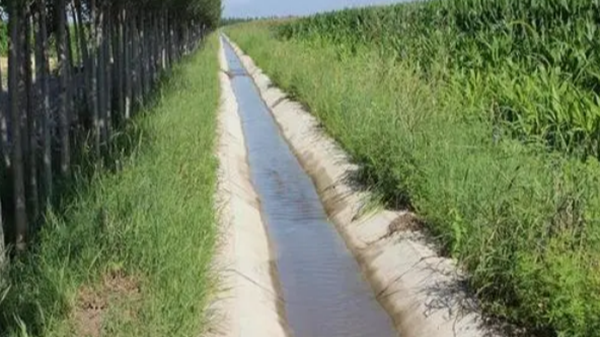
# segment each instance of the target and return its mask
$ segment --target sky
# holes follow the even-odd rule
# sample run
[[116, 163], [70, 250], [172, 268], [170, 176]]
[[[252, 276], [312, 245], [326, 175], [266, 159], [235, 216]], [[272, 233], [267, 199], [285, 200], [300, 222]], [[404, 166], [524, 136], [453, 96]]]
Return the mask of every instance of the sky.
[[224, 6], [224, 10], [223, 17], [227, 18], [232, 17], [265, 17], [276, 16], [299, 15], [306, 15], [349, 7], [386, 4], [400, 2], [403, 0], [223, 0]]

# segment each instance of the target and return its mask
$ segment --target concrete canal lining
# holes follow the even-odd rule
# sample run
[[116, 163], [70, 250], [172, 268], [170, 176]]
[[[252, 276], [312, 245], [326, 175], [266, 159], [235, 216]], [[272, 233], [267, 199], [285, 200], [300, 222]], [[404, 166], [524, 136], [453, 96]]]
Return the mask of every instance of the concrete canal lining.
[[362, 210], [368, 193], [359, 191], [347, 180], [357, 168], [349, 162], [346, 155], [336, 143], [318, 128], [318, 121], [299, 104], [288, 99], [286, 94], [274, 86], [266, 75], [235, 45], [231, 44], [253, 80], [262, 98], [304, 169], [312, 179], [329, 218], [335, 225], [359, 263], [363, 274], [368, 280], [379, 301], [393, 320], [396, 330], [406, 336], [483, 336], [492, 334], [484, 324], [474, 300], [467, 295], [462, 285], [464, 277], [451, 259], [439, 256], [420, 230], [411, 225], [417, 217], [407, 212], [384, 210], [364, 214]]

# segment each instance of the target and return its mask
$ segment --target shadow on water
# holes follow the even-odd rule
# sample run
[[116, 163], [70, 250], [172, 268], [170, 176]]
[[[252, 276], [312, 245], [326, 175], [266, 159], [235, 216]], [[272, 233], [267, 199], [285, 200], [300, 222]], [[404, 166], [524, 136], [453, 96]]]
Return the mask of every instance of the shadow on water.
[[276, 244], [277, 267], [283, 294], [288, 322], [293, 334], [299, 336], [395, 336], [391, 320], [377, 301], [367, 281], [363, 278], [358, 264], [327, 217], [313, 183], [289, 148], [252, 80], [249, 76], [232, 48], [224, 41], [225, 50], [234, 92], [239, 105], [239, 111], [246, 140], [252, 181], [261, 200], [261, 209], [271, 238]]

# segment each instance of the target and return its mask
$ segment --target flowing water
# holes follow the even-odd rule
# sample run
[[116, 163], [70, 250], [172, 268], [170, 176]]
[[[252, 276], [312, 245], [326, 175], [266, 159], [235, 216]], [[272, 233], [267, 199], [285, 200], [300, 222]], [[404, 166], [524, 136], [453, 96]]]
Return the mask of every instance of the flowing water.
[[261, 201], [261, 209], [270, 238], [275, 243], [277, 269], [283, 295], [288, 324], [294, 336], [395, 336], [391, 320], [377, 301], [368, 283], [363, 277], [357, 263], [332, 224], [328, 219], [312, 181], [304, 171], [282, 135], [268, 108], [262, 99], [253, 81], [249, 76], [231, 46], [224, 40], [223, 42], [232, 80], [233, 89], [237, 100], [247, 147], [252, 181]]

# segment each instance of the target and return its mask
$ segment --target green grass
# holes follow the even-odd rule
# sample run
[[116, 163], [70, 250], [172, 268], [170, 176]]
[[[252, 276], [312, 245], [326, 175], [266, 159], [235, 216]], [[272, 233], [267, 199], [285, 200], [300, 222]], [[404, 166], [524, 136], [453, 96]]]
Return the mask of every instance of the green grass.
[[268, 22], [227, 27], [226, 31], [278, 85], [307, 106], [325, 128], [363, 169], [363, 179], [393, 205], [408, 204], [426, 219], [428, 227], [448, 254], [456, 258], [469, 273], [469, 284], [479, 298], [486, 313], [526, 328], [535, 334], [600, 335], [600, 274], [597, 263], [600, 256], [600, 166], [594, 158], [584, 162], [558, 153], [549, 152], [544, 144], [531, 141], [526, 144], [502, 135], [490, 116], [485, 96], [476, 94], [486, 90], [487, 81], [483, 78], [472, 84], [473, 95], [467, 97], [461, 84], [444, 77], [426, 77], [419, 66], [360, 44], [350, 49], [316, 33], [312, 37], [281, 39]]
[[102, 308], [102, 319], [98, 334], [114, 336], [196, 336], [202, 334], [205, 321], [204, 311], [212, 288], [212, 280], [209, 269], [215, 242], [215, 213], [213, 200], [216, 186], [216, 159], [214, 155], [216, 132], [216, 114], [219, 98], [217, 47], [217, 35], [212, 35], [201, 50], [175, 68], [172, 78], [161, 89], [155, 106], [137, 117], [130, 127], [136, 136], [129, 142], [137, 145], [132, 154], [121, 157], [122, 169], [113, 173], [106, 171], [97, 174], [88, 182], [79, 184], [75, 196], [60, 215], [49, 214], [33, 253], [12, 267], [9, 290], [0, 306], [0, 332], [10, 334], [57, 335], [82, 335], [77, 325], [82, 293], [92, 296]]

